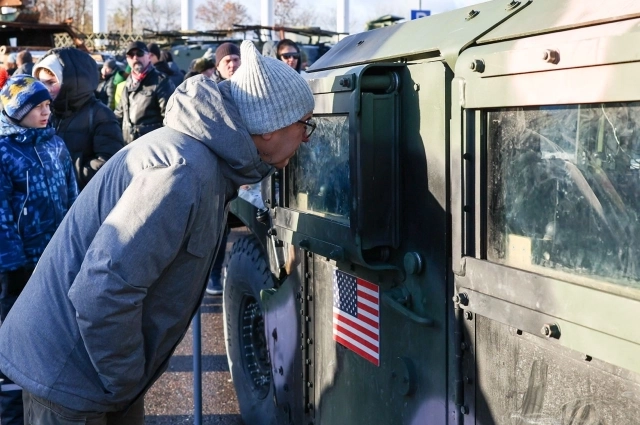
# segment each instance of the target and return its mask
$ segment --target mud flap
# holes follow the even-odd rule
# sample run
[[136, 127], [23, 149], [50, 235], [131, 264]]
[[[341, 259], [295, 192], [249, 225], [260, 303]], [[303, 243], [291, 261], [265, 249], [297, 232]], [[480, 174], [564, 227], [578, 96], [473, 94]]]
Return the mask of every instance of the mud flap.
[[276, 404], [280, 409], [289, 414], [290, 422], [295, 424], [302, 423], [302, 412], [300, 408], [301, 380], [302, 366], [301, 361], [300, 340], [299, 336], [301, 331], [297, 303], [295, 295], [298, 287], [298, 280], [289, 276], [280, 287], [261, 291], [260, 295], [264, 308], [264, 315], [265, 331], [271, 360], [275, 399]]

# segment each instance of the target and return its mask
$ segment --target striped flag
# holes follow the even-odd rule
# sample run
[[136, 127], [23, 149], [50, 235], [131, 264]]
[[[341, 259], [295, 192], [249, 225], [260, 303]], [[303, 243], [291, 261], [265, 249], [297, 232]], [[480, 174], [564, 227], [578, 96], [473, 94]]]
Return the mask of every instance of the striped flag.
[[377, 366], [380, 366], [379, 347], [379, 289], [377, 285], [335, 269], [333, 276], [333, 339], [339, 343]]

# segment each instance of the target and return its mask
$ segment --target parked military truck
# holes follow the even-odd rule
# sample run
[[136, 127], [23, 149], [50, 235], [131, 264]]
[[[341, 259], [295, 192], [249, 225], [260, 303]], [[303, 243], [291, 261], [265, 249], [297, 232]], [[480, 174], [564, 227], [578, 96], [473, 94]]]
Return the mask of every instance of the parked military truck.
[[243, 419], [247, 424], [396, 425], [492, 424], [623, 425], [640, 424], [640, 328], [636, 323], [640, 300], [640, 2], [620, 0], [498, 0], [347, 37], [316, 62], [306, 75], [315, 97], [317, 130], [286, 167], [262, 183], [262, 203], [237, 199], [230, 208], [252, 233], [237, 242], [228, 256], [224, 300], [227, 353]]

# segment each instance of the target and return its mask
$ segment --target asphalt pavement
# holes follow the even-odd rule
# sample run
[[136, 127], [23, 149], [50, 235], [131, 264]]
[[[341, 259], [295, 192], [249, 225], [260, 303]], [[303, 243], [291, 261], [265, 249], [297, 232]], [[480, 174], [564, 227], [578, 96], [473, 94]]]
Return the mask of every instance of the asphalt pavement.
[[[223, 327], [222, 296], [206, 295], [201, 306], [202, 386], [202, 425], [243, 425], [239, 411], [236, 395], [230, 377], [225, 348]], [[193, 333], [191, 327], [171, 359], [169, 368], [147, 393], [145, 400], [146, 425], [167, 425], [194, 424], [193, 357]], [[236, 238], [246, 232], [240, 231], [231, 231], [228, 239], [227, 250], [229, 250]]]

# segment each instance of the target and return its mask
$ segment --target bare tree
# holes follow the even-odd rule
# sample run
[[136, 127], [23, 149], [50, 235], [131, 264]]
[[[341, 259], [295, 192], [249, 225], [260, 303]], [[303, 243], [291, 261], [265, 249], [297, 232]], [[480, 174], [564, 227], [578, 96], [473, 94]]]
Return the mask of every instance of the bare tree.
[[197, 8], [197, 20], [204, 23], [208, 29], [225, 29], [232, 28], [234, 24], [247, 24], [251, 19], [246, 7], [237, 1], [227, 0], [220, 2], [216, 0], [208, 0]]
[[150, 29], [154, 31], [176, 30], [180, 28], [180, 5], [174, 0], [144, 0], [141, 4], [137, 21], [141, 28]]
[[49, 1], [37, 2], [36, 7], [40, 13], [40, 21], [44, 23], [55, 23], [70, 22], [78, 29], [83, 32], [91, 31], [92, 25], [92, 16], [89, 4], [91, 0], [47, 0]]
[[298, 3], [294, 0], [276, 0], [274, 6], [274, 16], [275, 24], [281, 26], [286, 26], [290, 27], [298, 25], [298, 10], [297, 12]]
[[142, 30], [136, 26], [132, 26], [132, 20], [137, 18], [140, 8], [134, 4], [129, 0], [121, 0], [115, 6], [112, 2], [110, 6], [108, 16], [108, 25], [109, 31], [123, 33], [139, 32]]
[[[332, 18], [335, 21], [331, 16], [335, 16], [335, 8], [330, 8], [320, 13], [314, 8], [304, 8], [300, 7], [296, 0], [276, 0], [274, 7], [274, 16], [276, 25], [288, 27], [302, 27], [319, 26], [326, 27], [325, 23], [330, 22]], [[331, 24], [335, 28], [335, 23]]]

